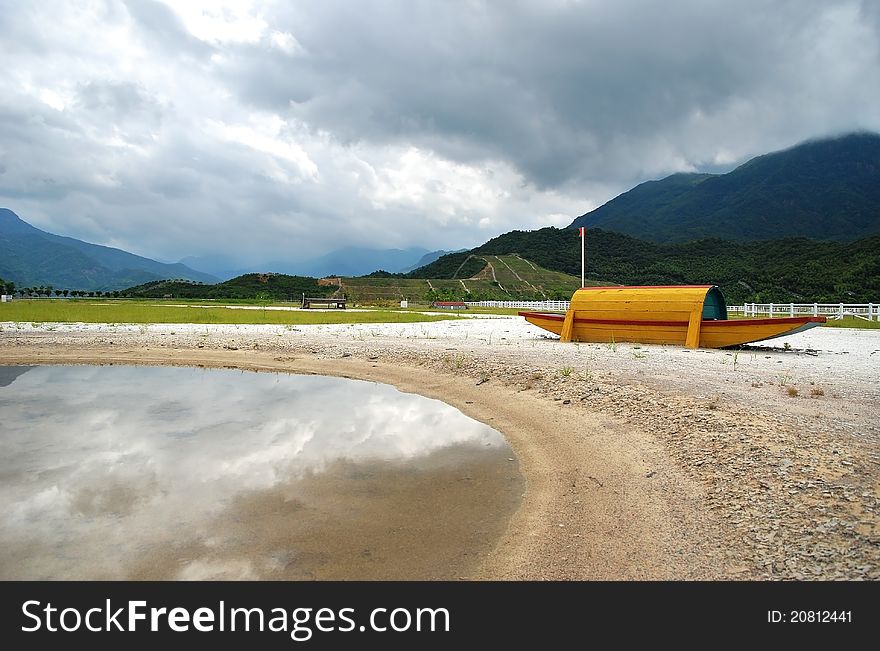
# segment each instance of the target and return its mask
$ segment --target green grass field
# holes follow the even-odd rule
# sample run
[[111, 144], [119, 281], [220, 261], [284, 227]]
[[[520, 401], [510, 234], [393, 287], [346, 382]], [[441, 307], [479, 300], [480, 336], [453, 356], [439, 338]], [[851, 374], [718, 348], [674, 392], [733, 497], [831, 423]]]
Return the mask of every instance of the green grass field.
[[855, 317], [849, 316], [842, 319], [833, 320], [829, 319], [823, 326], [824, 327], [850, 328], [867, 329], [880, 329], [880, 321], [868, 321]]
[[[876, 321], [869, 321], [851, 316], [847, 316], [842, 319], [836, 319], [832, 320], [829, 316], [826, 323], [822, 324], [822, 327], [841, 328], [870, 329], [880, 329], [880, 322]], [[729, 316], [730, 319], [738, 319], [753, 318], [755, 317], [747, 317], [742, 314], [736, 313]], [[756, 318], [769, 318], [768, 315], [760, 315]], [[782, 317], [786, 315], [777, 314], [776, 317]]]
[[[37, 323], [102, 323], [135, 324], [168, 323], [223, 324], [269, 324], [294, 325], [348, 323], [410, 323], [462, 318], [455, 313], [432, 315], [421, 314], [420, 311], [434, 311], [427, 305], [412, 305], [407, 309], [366, 309], [362, 311], [342, 310], [328, 311], [252, 309], [231, 309], [210, 300], [161, 302], [150, 300], [86, 300], [43, 299], [39, 300], [21, 300], [0, 304], [0, 322]], [[880, 329], [880, 322], [848, 317], [841, 320], [829, 320], [823, 327]], [[470, 307], [465, 313], [515, 315], [521, 310], [514, 308], [488, 308]], [[270, 307], [246, 301], [252, 307]], [[744, 318], [740, 315], [730, 315], [733, 319]], [[230, 301], [229, 304], [240, 304], [244, 301]], [[287, 306], [292, 304], [272, 304]]]
[[353, 323], [404, 323], [434, 321], [457, 318], [454, 314], [430, 316], [411, 312], [397, 312], [379, 309], [364, 311], [337, 310], [333, 311], [296, 311], [257, 309], [232, 309], [206, 302], [188, 301], [186, 306], [178, 307], [153, 301], [124, 300], [104, 301], [63, 300], [46, 299], [33, 301], [23, 300], [0, 304], [0, 322], [44, 323], [48, 322], [69, 323], [104, 323], [135, 324], [164, 323], [227, 324], [275, 324], [290, 325]]

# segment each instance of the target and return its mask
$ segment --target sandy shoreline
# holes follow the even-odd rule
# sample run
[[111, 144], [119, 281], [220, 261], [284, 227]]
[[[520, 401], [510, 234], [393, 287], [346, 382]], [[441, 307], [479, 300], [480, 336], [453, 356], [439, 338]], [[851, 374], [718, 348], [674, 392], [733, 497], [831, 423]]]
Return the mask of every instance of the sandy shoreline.
[[746, 352], [694, 351], [652, 346], [562, 345], [517, 319], [479, 319], [418, 324], [319, 326], [111, 326], [2, 324], [0, 363], [118, 363], [198, 365], [334, 375], [378, 381], [444, 401], [501, 431], [515, 450], [528, 485], [522, 504], [476, 578], [527, 579], [880, 578], [880, 460], [877, 375], [880, 363], [880, 332], [821, 329], [786, 339], [798, 350], [756, 349]]

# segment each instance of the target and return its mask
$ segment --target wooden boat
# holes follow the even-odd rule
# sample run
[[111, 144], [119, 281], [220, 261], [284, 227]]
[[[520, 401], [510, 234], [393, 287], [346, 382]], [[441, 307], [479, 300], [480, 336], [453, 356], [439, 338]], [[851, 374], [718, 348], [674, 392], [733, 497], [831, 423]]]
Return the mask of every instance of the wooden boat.
[[728, 320], [726, 303], [719, 287], [711, 285], [688, 286], [652, 286], [588, 287], [577, 290], [572, 297], [569, 309], [566, 314], [519, 312], [528, 322], [560, 336], [562, 341], [601, 342], [629, 342], [682, 345], [691, 348], [720, 348], [740, 345], [792, 334], [817, 326], [826, 321], [825, 317], [810, 316], [779, 318], [752, 318]]

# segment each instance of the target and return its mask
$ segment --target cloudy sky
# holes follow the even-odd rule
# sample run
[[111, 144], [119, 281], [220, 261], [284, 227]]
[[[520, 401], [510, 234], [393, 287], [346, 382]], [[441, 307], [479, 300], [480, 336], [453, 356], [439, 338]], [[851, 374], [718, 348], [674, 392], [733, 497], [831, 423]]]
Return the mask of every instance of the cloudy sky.
[[40, 228], [166, 260], [212, 253], [230, 254], [245, 263], [325, 252], [340, 245], [442, 248], [473, 246], [509, 229], [562, 225], [639, 182], [678, 171], [726, 170], [749, 157], [810, 138], [857, 129], [880, 130], [880, 2], [869, 0], [708, 0], [364, 1], [261, 2], [117, 0], [22, 2], [0, 0], [0, 203]]

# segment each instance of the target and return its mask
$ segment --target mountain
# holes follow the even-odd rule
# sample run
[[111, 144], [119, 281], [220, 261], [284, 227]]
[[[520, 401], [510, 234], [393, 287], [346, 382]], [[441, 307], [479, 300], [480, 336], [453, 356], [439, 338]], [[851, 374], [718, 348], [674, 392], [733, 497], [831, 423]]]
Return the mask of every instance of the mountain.
[[473, 274], [465, 275], [460, 274], [454, 279], [448, 275], [442, 278], [434, 276], [420, 278], [410, 277], [404, 274], [376, 273], [366, 276], [342, 279], [341, 291], [355, 303], [395, 306], [403, 298], [411, 301], [460, 300], [478, 301], [483, 300], [527, 300], [568, 299], [576, 288], [580, 286], [580, 278], [575, 276], [545, 269], [515, 254], [475, 256], [470, 258], [476, 263]]
[[242, 266], [231, 258], [220, 254], [215, 255], [189, 256], [182, 259], [178, 262], [196, 271], [212, 275], [223, 281], [239, 275], [237, 269]]
[[36, 228], [21, 219], [11, 210], [0, 208], [0, 276], [15, 283], [17, 287], [49, 285], [59, 289], [100, 290], [105, 291], [121, 289], [153, 280], [168, 278], [179, 278], [208, 283], [216, 282], [218, 278], [194, 270], [182, 264], [165, 264], [118, 249], [89, 243], [72, 238], [55, 235]]
[[657, 242], [681, 242], [710, 237], [741, 241], [801, 237], [824, 240], [849, 241], [880, 234], [880, 134], [858, 133], [835, 138], [809, 141], [786, 150], [759, 156], [725, 174], [676, 174], [657, 181], [643, 183], [592, 211], [576, 218], [568, 228], [602, 228]]
[[427, 265], [433, 262], [444, 255], [466, 251], [468, 249], [458, 249], [460, 250], [453, 251], [439, 250], [426, 253], [415, 263], [406, 267], [395, 270], [394, 271], [401, 273], [406, 273]]
[[244, 271], [259, 272], [267, 271], [293, 275], [318, 277], [335, 276], [360, 276], [379, 270], [394, 272], [415, 265], [420, 258], [429, 253], [427, 249], [416, 247], [405, 249], [379, 249], [355, 247], [345, 247], [311, 259], [299, 259], [293, 257], [289, 260], [268, 262], [257, 268], [249, 268]]
[[[750, 242], [733, 242], [716, 238], [682, 243], [659, 244], [600, 229], [589, 229], [586, 238], [586, 275], [592, 285], [598, 282], [640, 285], [718, 283], [729, 302], [876, 302], [880, 292], [880, 235], [848, 243], [797, 238]], [[574, 231], [549, 227], [534, 231], [514, 231], [501, 235], [470, 251], [443, 256], [433, 263], [407, 274], [409, 278], [467, 279], [482, 276], [494, 256], [516, 255], [546, 269], [580, 277], [580, 240]]]
[[155, 280], [122, 291], [122, 296], [138, 298], [159, 298], [166, 297], [196, 299], [251, 299], [299, 301], [304, 293], [312, 298], [328, 296], [338, 291], [338, 287], [330, 285], [319, 285], [316, 278], [269, 273], [255, 273], [242, 275], [213, 285], [199, 284], [177, 280]]
[[359, 276], [382, 270], [393, 273], [406, 272], [425, 265], [450, 252], [442, 250], [429, 252], [425, 249], [418, 247], [406, 249], [379, 249], [351, 247], [335, 250], [316, 258], [301, 259], [294, 257], [288, 260], [276, 260], [256, 265], [244, 266], [230, 258], [222, 255], [191, 256], [180, 260], [181, 263], [200, 271], [211, 274], [225, 280], [245, 274], [269, 272], [312, 277], [341, 276]]

